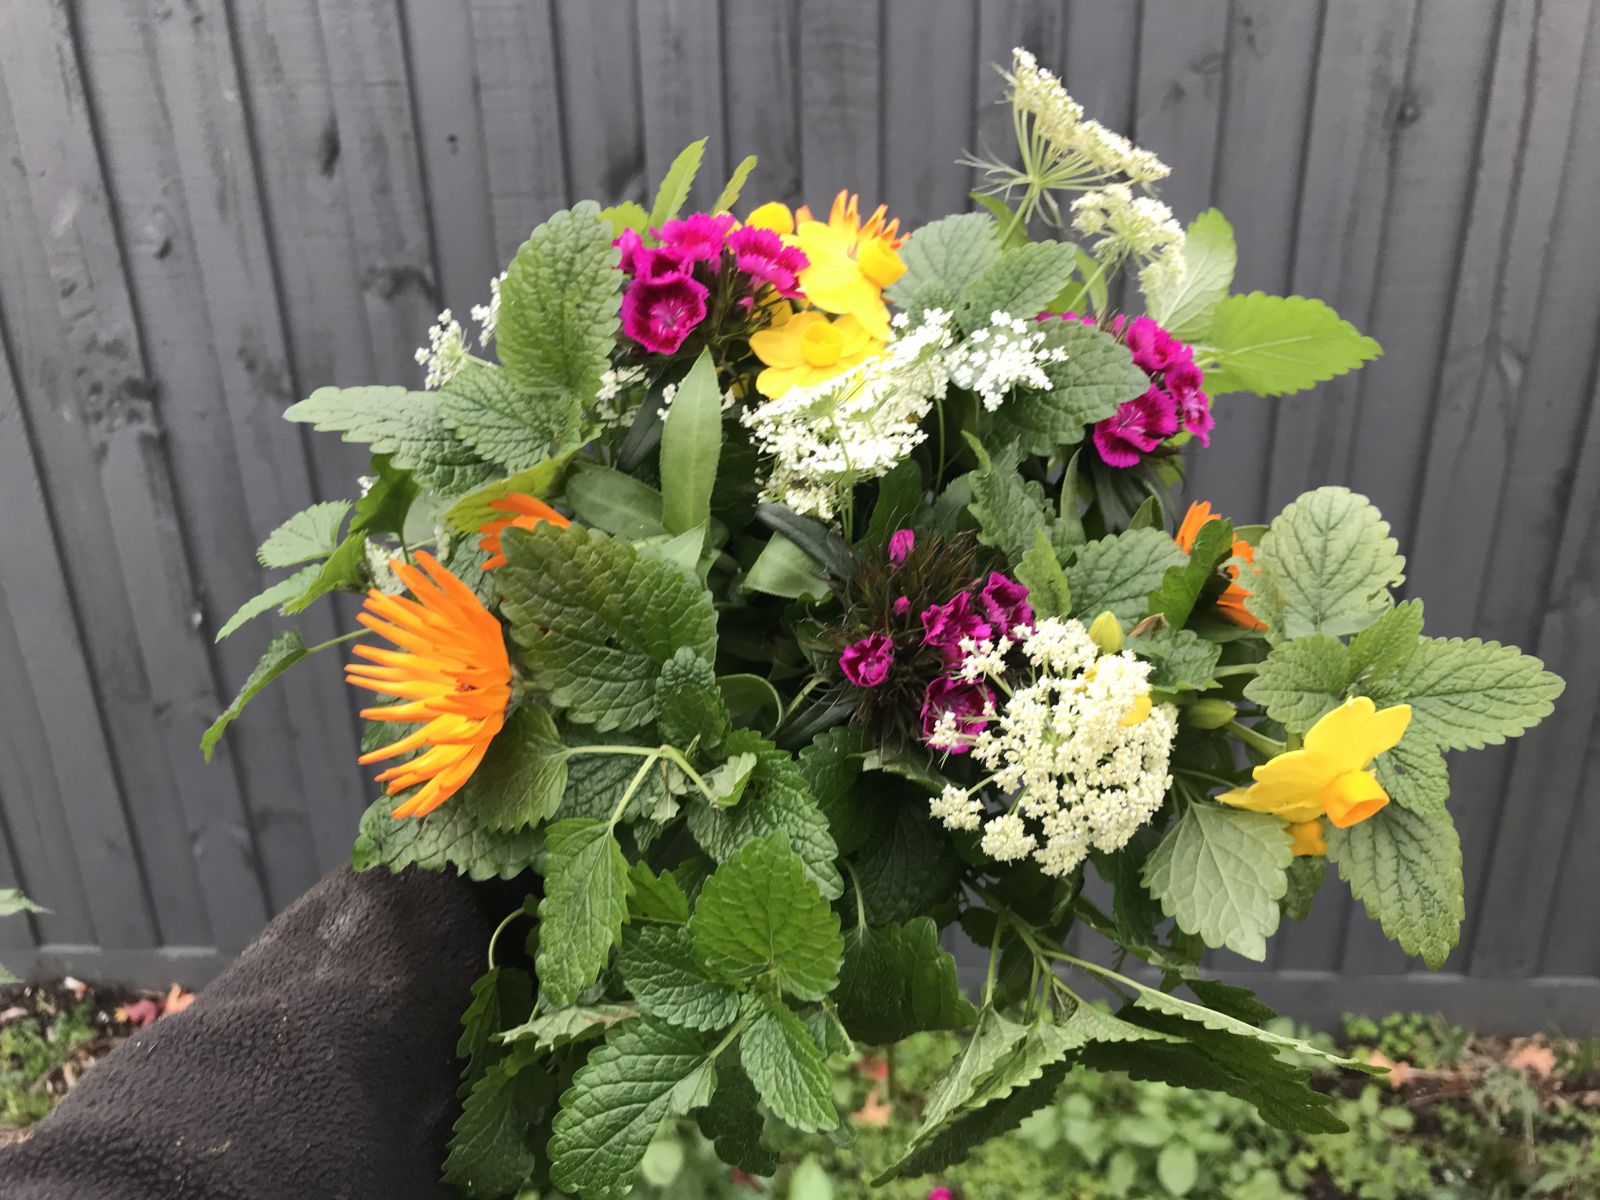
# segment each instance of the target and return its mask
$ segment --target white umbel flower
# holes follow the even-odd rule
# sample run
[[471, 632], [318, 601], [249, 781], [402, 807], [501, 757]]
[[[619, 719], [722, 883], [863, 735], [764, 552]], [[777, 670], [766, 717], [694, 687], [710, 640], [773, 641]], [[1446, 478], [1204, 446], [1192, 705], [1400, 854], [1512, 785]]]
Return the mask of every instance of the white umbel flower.
[[429, 330], [429, 345], [415, 351], [415, 361], [427, 369], [424, 387], [430, 390], [440, 387], [455, 377], [471, 360], [461, 324], [454, 319], [451, 310], [445, 309], [440, 313], [436, 322]]
[[1093, 251], [1102, 261], [1117, 262], [1131, 256], [1141, 260], [1149, 260], [1174, 247], [1182, 248], [1185, 234], [1168, 206], [1151, 196], [1135, 196], [1127, 184], [1112, 184], [1082, 195], [1072, 203], [1073, 225], [1081, 234], [1098, 238]]
[[470, 312], [471, 317], [480, 327], [479, 341], [481, 346], [488, 346], [495, 336], [501, 302], [501, 287], [507, 277], [507, 272], [502, 272], [490, 281], [490, 301], [486, 304], [474, 305]]
[[1065, 348], [1047, 346], [1047, 337], [1037, 322], [1014, 317], [1004, 312], [993, 312], [989, 325], [976, 330], [947, 355], [947, 364], [950, 382], [956, 386], [977, 393], [985, 409], [991, 412], [999, 408], [1013, 389], [1020, 386], [1038, 390], [1049, 390], [1053, 384], [1046, 370], [1046, 364], [1065, 361], [1068, 356]]

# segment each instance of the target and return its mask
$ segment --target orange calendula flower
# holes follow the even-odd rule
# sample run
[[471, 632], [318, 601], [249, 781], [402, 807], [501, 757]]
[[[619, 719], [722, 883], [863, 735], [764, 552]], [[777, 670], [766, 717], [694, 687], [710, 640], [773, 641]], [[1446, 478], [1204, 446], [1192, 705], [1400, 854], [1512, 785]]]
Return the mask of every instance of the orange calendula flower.
[[421, 723], [421, 727], [392, 744], [360, 756], [363, 766], [419, 750], [423, 752], [380, 773], [376, 778], [391, 796], [414, 787], [416, 791], [392, 811], [396, 818], [427, 815], [455, 793], [476, 770], [493, 738], [502, 728], [510, 695], [511, 668], [500, 625], [469, 588], [424, 551], [415, 553], [422, 570], [396, 559], [391, 566], [416, 599], [370, 591], [357, 620], [398, 647], [395, 651], [358, 643], [353, 653], [370, 661], [347, 665], [347, 683], [401, 700], [392, 706], [363, 709], [360, 715], [370, 720]]
[[[1216, 607], [1226, 619], [1245, 628], [1265, 630], [1267, 625], [1247, 609], [1245, 602], [1252, 593], [1238, 582], [1241, 570], [1237, 564], [1230, 563], [1226, 569], [1233, 580], [1216, 601]], [[1177, 544], [1186, 552], [1191, 552], [1201, 529], [1204, 525], [1219, 518], [1208, 502], [1193, 502], [1189, 507], [1175, 537]], [[1235, 538], [1232, 544], [1232, 555], [1246, 564], [1253, 564], [1254, 548], [1248, 542]]]
[[544, 521], [560, 527], [567, 527], [570, 520], [539, 499], [523, 493], [513, 492], [490, 503], [489, 508], [511, 515], [490, 521], [480, 528], [480, 550], [491, 556], [482, 564], [485, 570], [495, 569], [505, 565], [507, 561], [502, 551], [501, 534], [507, 528], [531, 529]]

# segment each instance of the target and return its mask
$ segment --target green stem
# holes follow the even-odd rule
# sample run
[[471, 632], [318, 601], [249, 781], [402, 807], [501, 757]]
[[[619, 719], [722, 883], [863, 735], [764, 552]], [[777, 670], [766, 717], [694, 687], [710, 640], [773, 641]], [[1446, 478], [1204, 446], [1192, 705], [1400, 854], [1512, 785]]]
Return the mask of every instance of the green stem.
[[664, 758], [672, 762], [687, 775], [709, 802], [717, 803], [714, 791], [681, 751], [671, 745], [647, 746], [638, 746], [622, 744], [589, 744], [581, 746], [568, 747], [563, 750], [563, 758], [584, 754], [604, 754], [638, 756], [650, 760], [645, 766]]
[[306, 651], [307, 656], [341, 643], [365, 636], [371, 631], [363, 628], [343, 635], [337, 636], [328, 640], [310, 647]]
[[526, 914], [525, 906], [520, 906], [505, 917], [497, 926], [490, 938], [487, 950], [487, 967], [491, 971], [496, 969], [496, 950], [498, 941], [505, 929], [519, 917]]
[[840, 859], [841, 864], [850, 878], [854, 892], [858, 915], [858, 930], [865, 932], [867, 925], [865, 918], [864, 902], [858, 874], [848, 861]]
[[739, 1035], [747, 1025], [747, 1019], [742, 1015], [727, 1032], [718, 1044], [709, 1052], [709, 1058], [714, 1061]]
[[1270, 757], [1278, 755], [1285, 751], [1284, 743], [1274, 740], [1235, 720], [1223, 726], [1247, 745]]
[[1258, 673], [1262, 664], [1258, 662], [1248, 662], [1222, 666], [1212, 670], [1213, 678], [1223, 678], [1242, 675], [1254, 675]]
[[[987, 964], [983, 998], [984, 1007], [990, 1007], [996, 982], [1001, 935], [1004, 928], [1004, 921], [997, 920], [995, 933], [992, 940]], [[997, 911], [996, 916], [1001, 916]]]
[[623, 793], [609, 819], [608, 828], [614, 828], [631, 800], [638, 790], [647, 774], [659, 760], [659, 754], [653, 754], [643, 762]]

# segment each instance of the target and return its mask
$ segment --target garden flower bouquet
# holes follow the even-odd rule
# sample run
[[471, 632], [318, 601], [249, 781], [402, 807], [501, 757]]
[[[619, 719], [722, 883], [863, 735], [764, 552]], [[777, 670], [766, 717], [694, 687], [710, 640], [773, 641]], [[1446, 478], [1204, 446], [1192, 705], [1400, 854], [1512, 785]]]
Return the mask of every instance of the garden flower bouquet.
[[[702, 145], [679, 156], [650, 207], [580, 203], [536, 227], [474, 315], [478, 346], [446, 312], [420, 355], [427, 387], [320, 388], [286, 415], [371, 448], [360, 499], [319, 504], [287, 521], [259, 548], [262, 563], [291, 572], [225, 624], [219, 637], [269, 609], [291, 614], [336, 590], [366, 593], [346, 676], [375, 695], [364, 756], [388, 791], [363, 817], [353, 856], [357, 869], [454, 869], [474, 879], [528, 878], [530, 896], [500, 927], [463, 1021], [464, 1105], [444, 1176], [467, 1196], [549, 1189], [586, 1198], [620, 1195], [664, 1122], [692, 1118], [730, 1164], [763, 1175], [809, 1136], [846, 1137], [824, 1067], [829, 1056], [931, 1030], [969, 1030], [890, 1175], [941, 1170], [1050, 1099], [1074, 1069], [1115, 1070], [1243, 1096], [1271, 1123], [1307, 1132], [1342, 1128], [1305, 1080], [1313, 1046], [1263, 1029], [1264, 1005], [1196, 969], [1207, 946], [1260, 960], [1283, 916], [1302, 917], [1325, 880], [1325, 858], [1393, 941], [1437, 966], [1454, 946], [1465, 910], [1444, 754], [1515, 737], [1548, 713], [1562, 682], [1511, 646], [1424, 636], [1422, 601], [1393, 599], [1405, 564], [1374, 506], [1341, 487], [1310, 490], [1262, 526], [1170, 503], [1184, 451], [1205, 452], [1223, 396], [1291, 394], [1358, 367], [1380, 349], [1320, 301], [1231, 291], [1234, 233], [1216, 210], [1182, 228], [1155, 195], [1164, 164], [1087, 117], [1054, 77], [1019, 50], [1006, 74], [1017, 161], [979, 159], [978, 209], [908, 230], [842, 192], [827, 212], [739, 203], [749, 158], [707, 211], [682, 213]], [[283, 632], [205, 741], [207, 751], [253, 695], [315, 649]], [[946, 947], [960, 935], [979, 947], [970, 996]]]

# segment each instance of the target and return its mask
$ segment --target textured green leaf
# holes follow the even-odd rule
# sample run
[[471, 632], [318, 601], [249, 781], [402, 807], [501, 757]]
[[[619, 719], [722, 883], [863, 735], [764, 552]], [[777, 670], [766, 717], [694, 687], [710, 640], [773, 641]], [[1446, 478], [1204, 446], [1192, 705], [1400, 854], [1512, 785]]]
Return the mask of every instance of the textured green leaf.
[[1187, 227], [1183, 250], [1184, 272], [1175, 280], [1162, 273], [1153, 273], [1148, 284], [1142, 276], [1146, 313], [1177, 337], [1188, 342], [1205, 341], [1216, 309], [1227, 295], [1237, 265], [1237, 251], [1232, 227], [1218, 209], [1213, 208], [1200, 213]]
[[1414, 599], [1403, 602], [1386, 612], [1352, 639], [1349, 646], [1352, 679], [1364, 677], [1375, 680], [1384, 678], [1409, 657], [1416, 648], [1423, 628], [1423, 605], [1421, 600]]
[[475, 818], [491, 830], [515, 830], [537, 825], [556, 814], [567, 783], [567, 753], [548, 711], [528, 703], [514, 711], [500, 733], [493, 739], [482, 762], [461, 790], [456, 801], [471, 809]]
[[307, 609], [316, 600], [335, 591], [362, 588], [368, 584], [367, 545], [365, 534], [353, 531], [320, 566], [308, 585], [299, 595], [284, 602], [280, 611], [288, 616]]
[[1424, 637], [1398, 666], [1392, 680], [1369, 687], [1369, 694], [1382, 706], [1403, 702], [1412, 706], [1412, 723], [1407, 735], [1415, 740], [1428, 739], [1440, 749], [1475, 749], [1503, 743], [1507, 738], [1518, 736], [1547, 717], [1565, 686], [1563, 679], [1544, 669], [1544, 662], [1513, 647], [1492, 642]]
[[688, 900], [678, 880], [669, 871], [658, 875], [644, 862], [636, 862], [629, 869], [630, 890], [629, 899], [630, 920], [638, 921], [654, 921], [677, 925], [685, 925], [689, 918]]
[[1152, 614], [1161, 613], [1171, 628], [1180, 629], [1185, 626], [1201, 596], [1216, 574], [1218, 567], [1230, 557], [1233, 535], [1232, 523], [1225, 519], [1208, 521], [1202, 526], [1184, 563], [1167, 569], [1160, 583], [1149, 596], [1148, 611]]
[[757, 164], [757, 156], [749, 154], [735, 168], [726, 184], [708, 211], [714, 214], [726, 212], [731, 212], [741, 193], [744, 185]]
[[1029, 589], [1029, 603], [1039, 617], [1065, 617], [1070, 615], [1072, 608], [1069, 580], [1045, 529], [1037, 528], [1034, 535], [1034, 543], [1014, 565], [1014, 573], [1019, 582]]
[[977, 1013], [961, 992], [954, 958], [939, 946], [937, 925], [925, 916], [901, 926], [858, 927], [846, 934], [839, 986], [835, 995], [839, 1018], [852, 1038], [875, 1045], [891, 1045], [919, 1031], [961, 1029], [976, 1022]]
[[878, 823], [864, 848], [855, 857], [852, 864], [869, 923], [886, 924], [906, 921], [954, 895], [961, 875], [961, 863], [943, 829], [929, 814], [925, 796], [877, 803]]
[[509, 833], [490, 831], [477, 820], [468, 807], [452, 800], [424, 817], [394, 819], [390, 814], [397, 801], [385, 796], [374, 802], [363, 814], [352, 853], [352, 868], [359, 871], [382, 867], [397, 872], [409, 866], [435, 871], [451, 867], [476, 882], [496, 878], [508, 879], [537, 864], [544, 852], [544, 831], [527, 829]]
[[553, 444], [565, 448], [574, 440], [576, 415], [522, 389], [507, 369], [476, 364], [465, 368], [440, 388], [440, 414], [445, 423], [478, 454], [511, 472], [527, 472], [551, 457]]
[[810, 792], [824, 816], [839, 853], [852, 854], [863, 846], [880, 820], [880, 815], [856, 788], [863, 771], [862, 758], [871, 741], [858, 726], [836, 726], [813, 739], [798, 752], [798, 765]]
[[1371, 1069], [1298, 1038], [1261, 1028], [1223, 1012], [1197, 1004], [1123, 977], [1123, 986], [1131, 986], [1136, 993], [1135, 1006], [1151, 1012], [1169, 1014], [1200, 1025], [1204, 1028], [1260, 1043], [1274, 1051], [1288, 1050], [1305, 1058], [1320, 1060], [1336, 1066], [1367, 1070]]
[[1440, 968], [1457, 941], [1465, 914], [1460, 840], [1447, 813], [1423, 814], [1392, 803], [1350, 828], [1328, 830], [1328, 856], [1370, 916], [1379, 921], [1386, 935], [1409, 954], [1420, 955], [1431, 968]]
[[1055, 1063], [1047, 1067], [1031, 1082], [1011, 1091], [1001, 1099], [974, 1110], [963, 1110], [957, 1117], [910, 1150], [905, 1156], [877, 1178], [876, 1183], [883, 1183], [894, 1177], [944, 1173], [965, 1160], [971, 1152], [984, 1143], [1018, 1128], [1026, 1118], [1052, 1102], [1068, 1074], [1070, 1063]]
[[619, 962], [624, 982], [640, 1007], [648, 1014], [675, 1025], [700, 1030], [724, 1029], [738, 1016], [739, 994], [733, 987], [711, 976], [688, 928], [674, 925], [650, 925], [626, 933]]
[[620, 237], [623, 232], [630, 230], [643, 234], [649, 225], [649, 215], [640, 203], [633, 201], [624, 201], [602, 209], [600, 216], [609, 223], [615, 237]]
[[1034, 544], [1038, 529], [1049, 528], [1043, 487], [1036, 481], [1024, 480], [1016, 470], [1016, 448], [1011, 446], [993, 456], [993, 460], [965, 477], [971, 485], [972, 499], [968, 507], [978, 524], [978, 541], [999, 549], [1010, 563], [1019, 562]]
[[640, 480], [617, 470], [587, 461], [580, 461], [567, 481], [565, 499], [583, 523], [632, 542], [665, 535], [667, 531], [663, 519], [663, 500], [659, 491]]
[[538, 1050], [547, 1051], [577, 1042], [600, 1037], [613, 1025], [639, 1015], [639, 1009], [633, 1005], [611, 1004], [577, 1005], [554, 1009], [505, 1030], [498, 1035], [502, 1042], [532, 1041]]
[[838, 918], [805, 873], [801, 861], [779, 835], [752, 841], [716, 870], [704, 885], [690, 922], [695, 945], [714, 973], [731, 981], [748, 979], [772, 971], [783, 988], [801, 999], [819, 1000], [832, 991], [838, 979], [843, 946]]
[[202, 735], [200, 744], [205, 760], [209, 762], [223, 733], [241, 714], [245, 706], [279, 676], [311, 653], [295, 630], [288, 630], [275, 637], [269, 644], [253, 670], [230, 705], [215, 719]]
[[881, 1183], [897, 1174], [910, 1154], [927, 1142], [950, 1119], [968, 1104], [980, 1084], [1022, 1040], [1028, 1028], [1000, 1015], [989, 1007], [980, 1011], [973, 1035], [929, 1088], [923, 1110], [923, 1119], [913, 1136], [906, 1155], [873, 1182]]
[[685, 648], [678, 651], [662, 665], [656, 686], [659, 729], [662, 737], [669, 743], [680, 748], [686, 748], [698, 739], [699, 747], [713, 751], [722, 744], [730, 731], [730, 718], [711, 663], [691, 650]]
[[700, 138], [686, 146], [675, 158], [660, 183], [650, 212], [649, 225], [657, 229], [667, 222], [676, 218], [688, 197], [702, 161], [707, 138]]
[[1165, 532], [1144, 527], [1083, 544], [1068, 573], [1076, 615], [1090, 621], [1102, 611], [1112, 611], [1124, 626], [1132, 626], [1145, 616], [1149, 593], [1159, 585], [1170, 567], [1182, 565], [1187, 559], [1183, 552]]
[[438, 495], [456, 496], [488, 482], [498, 473], [450, 430], [440, 415], [437, 395], [388, 385], [349, 388], [323, 387], [283, 412], [287, 420], [311, 424], [318, 432], [340, 432], [344, 441], [368, 444], [374, 453], [390, 455], [393, 467], [413, 471], [420, 483]]
[[486, 1073], [473, 1085], [456, 1122], [443, 1172], [444, 1181], [463, 1196], [493, 1198], [517, 1193], [529, 1182], [539, 1163], [532, 1144], [532, 1131], [555, 1094], [556, 1082], [546, 1069], [522, 1055], [513, 1055]]
[[345, 499], [317, 503], [293, 515], [275, 529], [258, 548], [257, 559], [263, 566], [283, 568], [326, 557], [336, 549], [340, 541], [339, 533], [351, 503]]
[[1272, 650], [1244, 691], [1246, 697], [1266, 710], [1269, 717], [1296, 733], [1302, 733], [1324, 715], [1341, 704], [1349, 687], [1358, 673], [1348, 648], [1336, 639], [1322, 634], [1314, 634], [1278, 644]]
[[669, 533], [683, 534], [709, 522], [711, 498], [717, 474], [722, 438], [722, 393], [709, 349], [699, 355], [672, 399], [661, 433], [660, 458], [664, 523]]
[[1076, 321], [1052, 320], [1041, 325], [1050, 346], [1067, 350], [1067, 360], [1044, 365], [1052, 386], [1048, 391], [1029, 390], [1006, 402], [989, 419], [999, 440], [1016, 440], [1028, 454], [1047, 455], [1083, 441], [1090, 426], [1114, 414], [1121, 403], [1140, 395], [1151, 386], [1148, 377], [1134, 363], [1126, 346], [1102, 330]]
[[1000, 312], [1015, 318], [1031, 319], [1044, 309], [1071, 279], [1076, 261], [1073, 246], [1055, 241], [1024, 242], [1008, 250], [963, 293], [955, 314], [959, 325], [968, 332], [989, 324], [992, 313]]
[[463, 533], [476, 534], [486, 523], [509, 515], [492, 507], [494, 502], [514, 493], [519, 493], [543, 500], [555, 495], [565, 479], [577, 451], [570, 450], [552, 458], [547, 458], [536, 465], [469, 493], [450, 506], [443, 515], [444, 523]]
[[1408, 734], [1398, 745], [1378, 757], [1375, 764], [1378, 779], [1394, 802], [1414, 813], [1431, 819], [1443, 817], [1450, 790], [1448, 767], [1442, 754], [1433, 748], [1424, 737]]
[[474, 983], [469, 1003], [461, 1018], [462, 1031], [457, 1043], [456, 1057], [464, 1063], [460, 1093], [463, 1097], [504, 1054], [496, 1040], [501, 1031], [526, 1021], [533, 1008], [534, 994], [532, 980], [525, 971], [503, 968], [492, 968]]
[[587, 1200], [620, 1196], [628, 1190], [632, 1177], [662, 1122], [671, 1115], [685, 1115], [703, 1102], [715, 1072], [700, 1036], [644, 1016], [615, 1026], [574, 1077], [570, 1088], [563, 1094], [548, 1147], [554, 1184]]
[[1402, 582], [1405, 562], [1377, 509], [1365, 498], [1340, 487], [1324, 487], [1303, 494], [1276, 516], [1257, 547], [1254, 564], [1258, 573], [1251, 581], [1250, 611], [1266, 622], [1274, 637], [1292, 639], [1311, 633], [1338, 635], [1357, 632], [1373, 622], [1390, 604], [1389, 589]]
[[395, 467], [390, 455], [376, 454], [372, 457], [371, 484], [355, 503], [349, 531], [369, 534], [386, 533], [403, 534], [411, 508], [422, 489], [412, 472]]
[[[620, 292], [623, 281], [612, 229], [593, 202], [585, 201], [556, 214], [535, 229], [513, 258], [501, 288], [501, 303], [496, 330], [496, 348], [509, 376], [530, 399], [529, 423], [550, 431], [558, 450], [576, 441], [581, 413], [596, 395], [619, 329]], [[519, 460], [515, 470], [534, 465], [531, 460]]]
[[710, 659], [715, 651], [716, 619], [709, 594], [671, 567], [638, 551], [628, 543], [573, 525], [562, 529], [545, 522], [532, 530], [508, 529], [501, 537], [508, 563], [496, 572], [511, 630], [532, 681], [571, 719], [603, 730], [631, 729], [653, 720], [657, 712], [655, 684], [661, 667], [681, 646]]
[[1280, 297], [1254, 292], [1226, 297], [1215, 307], [1206, 338], [1206, 349], [1220, 361], [1205, 370], [1206, 389], [1214, 396], [1243, 391], [1268, 397], [1304, 390], [1356, 368], [1380, 356], [1383, 349], [1321, 301], [1297, 296]]
[[1309, 915], [1315, 898], [1327, 875], [1326, 859], [1318, 856], [1299, 856], [1291, 862], [1287, 875], [1289, 887], [1282, 903], [1284, 917], [1302, 923]]
[[598, 822], [570, 818], [548, 826], [544, 894], [539, 904], [540, 933], [537, 972], [543, 994], [553, 1005], [571, 1005], [602, 971], [627, 919], [628, 865], [608, 825]]
[[741, 1063], [761, 1098], [777, 1117], [793, 1128], [806, 1132], [820, 1132], [835, 1128], [839, 1122], [832, 1096], [832, 1083], [822, 1051], [800, 1018], [779, 998], [769, 995], [755, 999], [754, 1014], [740, 1038]]
[[304, 594], [321, 572], [320, 564], [312, 564], [278, 581], [242, 604], [217, 632], [214, 640], [218, 642], [235, 632], [249, 621]]
[[1191, 629], [1153, 628], [1127, 639], [1126, 648], [1151, 662], [1153, 667], [1149, 681], [1152, 688], [1170, 691], [1188, 689], [1203, 690], [1215, 684], [1214, 674], [1221, 654], [1221, 645], [1201, 637]]
[[1293, 856], [1288, 828], [1278, 817], [1206, 804], [1190, 804], [1147, 861], [1143, 878], [1150, 892], [1184, 932], [1199, 935], [1211, 948], [1226, 947], [1257, 962], [1266, 959], [1266, 939], [1276, 931], [1280, 917], [1279, 901], [1287, 891], [1286, 871]]
[[720, 1161], [755, 1175], [770, 1175], [777, 1171], [780, 1160], [777, 1152], [766, 1145], [763, 1139], [764, 1120], [755, 1088], [746, 1072], [737, 1063], [722, 1063], [719, 1068], [717, 1089], [710, 1103], [698, 1112], [698, 1123], [701, 1133], [713, 1142]]
[[942, 218], [917, 228], [899, 251], [907, 267], [905, 274], [887, 290], [888, 300], [912, 314], [929, 308], [954, 309], [962, 296], [1000, 259], [1001, 251], [993, 219], [986, 214], [970, 213]]

